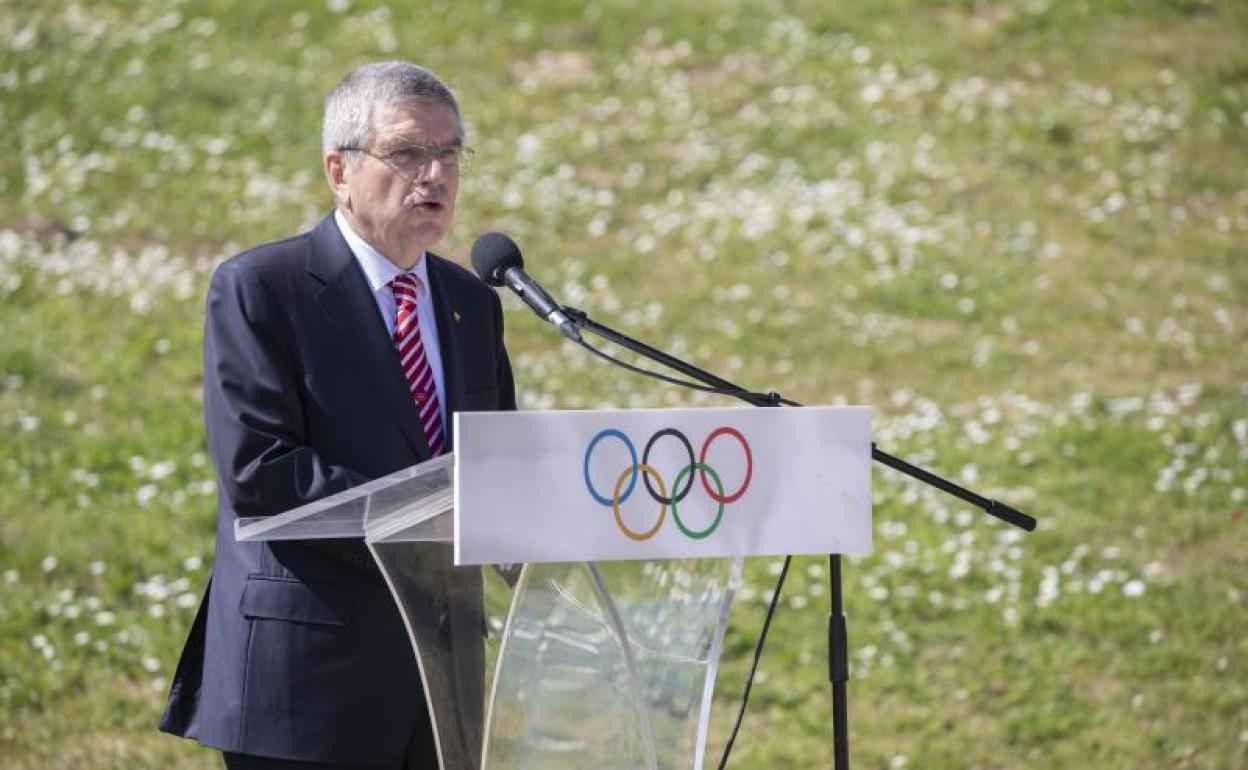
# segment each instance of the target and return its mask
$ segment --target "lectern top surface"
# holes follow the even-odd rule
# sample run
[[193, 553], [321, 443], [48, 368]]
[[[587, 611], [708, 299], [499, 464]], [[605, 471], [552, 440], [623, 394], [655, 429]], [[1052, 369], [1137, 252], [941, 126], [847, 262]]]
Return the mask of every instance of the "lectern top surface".
[[421, 463], [286, 512], [269, 516], [240, 519], [235, 522], [235, 538], [240, 541], [271, 540], [290, 540], [364, 537], [366, 525], [402, 512], [423, 507], [434, 500], [450, 497], [453, 487], [454, 455], [449, 453], [427, 462]]

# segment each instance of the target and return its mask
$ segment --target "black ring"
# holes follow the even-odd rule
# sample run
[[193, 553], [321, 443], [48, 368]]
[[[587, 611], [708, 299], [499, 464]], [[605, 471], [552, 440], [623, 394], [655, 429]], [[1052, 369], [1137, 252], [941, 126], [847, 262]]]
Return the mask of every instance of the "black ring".
[[[665, 435], [671, 435], [676, 437], [685, 445], [689, 458], [688, 466], [695, 464], [696, 460], [692, 446], [684, 434], [673, 428], [665, 428], [653, 434], [645, 446], [642, 463], [648, 465], [650, 451], [659, 438]], [[674, 490], [674, 497], [668, 498], [659, 495], [652, 486], [649, 476], [643, 473], [642, 478], [648, 492], [655, 501], [664, 505], [671, 505], [683, 501], [692, 487], [694, 474], [690, 473], [685, 488], [678, 492]]]

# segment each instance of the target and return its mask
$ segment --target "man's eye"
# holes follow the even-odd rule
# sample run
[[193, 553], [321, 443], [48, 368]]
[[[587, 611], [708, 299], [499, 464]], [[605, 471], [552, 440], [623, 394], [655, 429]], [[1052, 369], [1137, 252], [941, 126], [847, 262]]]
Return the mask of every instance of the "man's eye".
[[390, 156], [391, 160], [398, 163], [403, 164], [414, 162], [418, 156], [418, 151], [412, 148], [406, 148], [393, 152]]

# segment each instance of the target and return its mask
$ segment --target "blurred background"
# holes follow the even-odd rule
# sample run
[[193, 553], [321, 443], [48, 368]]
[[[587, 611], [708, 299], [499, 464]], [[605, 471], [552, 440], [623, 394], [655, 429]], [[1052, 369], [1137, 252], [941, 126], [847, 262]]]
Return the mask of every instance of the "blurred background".
[[[979, 0], [564, 2], [0, 2], [0, 295], [0, 768], [211, 768], [217, 757], [153, 729], [211, 563], [215, 489], [200, 422], [202, 295], [214, 264], [247, 246], [289, 235], [317, 221], [332, 205], [320, 168], [321, 100], [352, 66], [394, 56], [427, 64], [458, 91], [478, 160], [461, 188], [457, 226], [440, 251], [463, 262], [481, 231], [503, 229], [522, 245], [532, 274], [566, 304], [756, 390], [774, 388], [800, 402], [873, 404], [879, 446], [1038, 516], [1040, 529], [1026, 536], [880, 466], [875, 469], [876, 553], [846, 563], [852, 758], [858, 768], [1235, 768], [1248, 764], [1248, 6], [1240, 0]], [[824, 560], [802, 558], [785, 587], [733, 767], [831, 766]], [[508, 341], [525, 409], [730, 405], [611, 370], [564, 341], [508, 295]], [[727, 641], [709, 753], [720, 753], [779, 562], [751, 562]]]

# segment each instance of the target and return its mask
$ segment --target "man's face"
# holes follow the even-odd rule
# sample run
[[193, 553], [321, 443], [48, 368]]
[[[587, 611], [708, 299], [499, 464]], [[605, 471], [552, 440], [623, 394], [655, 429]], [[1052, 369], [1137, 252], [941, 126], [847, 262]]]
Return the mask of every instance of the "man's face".
[[391, 261], [403, 269], [412, 268], [424, 250], [437, 243], [451, 226], [459, 179], [459, 170], [455, 163], [430, 158], [422, 164], [413, 162], [423, 148], [453, 148], [462, 144], [456, 112], [444, 102], [379, 106], [373, 113], [373, 142], [348, 163], [344, 153], [330, 153], [325, 160], [327, 173], [344, 214], [356, 232]]

